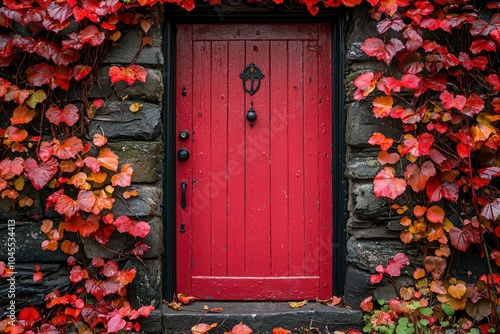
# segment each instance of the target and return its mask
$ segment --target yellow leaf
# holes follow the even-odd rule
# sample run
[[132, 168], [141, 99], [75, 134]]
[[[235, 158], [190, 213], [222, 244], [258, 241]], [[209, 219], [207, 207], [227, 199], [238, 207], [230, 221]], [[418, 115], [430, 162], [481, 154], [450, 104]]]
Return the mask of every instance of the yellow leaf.
[[209, 310], [209, 306], [208, 305], [204, 305], [203, 308], [205, 310]]
[[33, 93], [27, 103], [27, 105], [31, 107], [33, 109], [35, 109], [36, 105], [46, 100], [46, 95], [45, 91], [41, 90], [37, 90], [37, 91]]
[[143, 104], [136, 102], [134, 103], [129, 106], [129, 110], [134, 113], [140, 111], [143, 105]]
[[19, 177], [14, 183], [15, 189], [19, 191], [21, 191], [24, 187], [24, 183], [25, 185], [24, 179], [21, 177]]
[[175, 310], [179, 310], [178, 311], [182, 310], [182, 304], [178, 302], [172, 301], [172, 302], [167, 304], [169, 307]]
[[460, 283], [456, 284], [458, 285], [451, 285], [448, 289], [448, 293], [453, 297], [457, 299], [460, 299], [464, 295], [466, 291], [466, 287], [464, 284]]
[[309, 302], [306, 300], [302, 300], [304, 301], [296, 302], [289, 302], [290, 307], [293, 308], [300, 308], [306, 305]]
[[105, 187], [105, 191], [110, 194], [112, 194], [114, 192], [114, 188], [110, 185], [109, 185]]
[[114, 32], [110, 34], [109, 39], [115, 42], [121, 37], [121, 32], [117, 30], [114, 31]]

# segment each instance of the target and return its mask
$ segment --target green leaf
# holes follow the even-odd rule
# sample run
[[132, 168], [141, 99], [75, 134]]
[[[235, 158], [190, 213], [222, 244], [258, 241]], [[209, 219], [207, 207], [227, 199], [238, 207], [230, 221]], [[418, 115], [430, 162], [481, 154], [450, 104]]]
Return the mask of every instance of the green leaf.
[[449, 321], [443, 321], [440, 323], [442, 327], [446, 327], [449, 326]]
[[443, 310], [448, 316], [452, 316], [455, 312], [454, 308], [451, 305], [447, 304], [442, 304], [442, 308]]
[[33, 93], [27, 103], [27, 105], [31, 107], [34, 110], [37, 104], [42, 102], [45, 101], [46, 97], [47, 97], [45, 92], [42, 90], [37, 90], [37, 91]]
[[496, 333], [496, 329], [494, 328], [489, 328], [488, 331], [490, 333]]
[[383, 299], [379, 299], [378, 302], [380, 306], [384, 305], [385, 304], [385, 300]]
[[419, 324], [423, 327], [427, 327], [429, 325], [429, 321], [426, 319], [421, 319], [420, 321], [419, 319]]
[[469, 332], [469, 334], [480, 334], [480, 333], [479, 329], [475, 328], [471, 328]]
[[419, 311], [422, 315], [427, 316], [431, 316], [433, 313], [432, 309], [428, 307], [424, 308], [419, 308]]

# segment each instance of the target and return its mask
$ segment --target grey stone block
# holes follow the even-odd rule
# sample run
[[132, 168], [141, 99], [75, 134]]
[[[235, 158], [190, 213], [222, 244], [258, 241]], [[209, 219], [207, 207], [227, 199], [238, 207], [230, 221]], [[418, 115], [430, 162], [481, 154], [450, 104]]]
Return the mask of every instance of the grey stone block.
[[122, 196], [124, 191], [137, 190], [139, 194], [124, 201], [120, 200], [115, 201], [112, 211], [115, 216], [124, 215], [133, 215], [138, 217], [155, 216], [161, 216], [162, 191], [162, 187], [161, 183], [156, 183], [154, 184], [133, 184], [125, 189], [119, 189], [115, 190], [118, 195]]
[[114, 153], [118, 155], [120, 164], [119, 168], [125, 164], [130, 164], [134, 171], [132, 175], [132, 183], [152, 183], [160, 180], [163, 171], [161, 162], [162, 158], [162, 142], [145, 142], [123, 141], [121, 142], [109, 143], [108, 146]]
[[378, 162], [377, 157], [379, 151], [372, 151], [368, 149], [360, 152], [352, 152], [348, 154], [346, 166], [346, 175], [349, 179], [354, 180], [365, 180], [374, 178], [381, 168], [381, 164]]
[[143, 140], [148, 141], [160, 138], [162, 126], [161, 113], [161, 107], [157, 105], [148, 103], [143, 103], [142, 109], [137, 112], [133, 113], [128, 109], [132, 102], [129, 101], [125, 102], [107, 102], [103, 110], [98, 112], [94, 118], [90, 121], [89, 131], [90, 137], [97, 133], [102, 134], [111, 139], [120, 139], [125, 138], [128, 140]]
[[136, 275], [130, 286], [129, 294], [131, 303], [133, 307], [138, 308], [144, 305], [152, 305], [156, 308], [159, 308], [162, 304], [162, 258], [152, 260], [146, 260], [141, 262], [136, 260], [130, 260], [125, 264], [125, 268], [136, 268]]
[[347, 47], [346, 58], [349, 62], [358, 61], [366, 61], [371, 58], [361, 50], [361, 46], [364, 41], [370, 37], [379, 36], [379, 34], [376, 25], [377, 22], [370, 17], [370, 12], [368, 6], [358, 6], [354, 12], [353, 10], [353, 17], [348, 30], [347, 34], [346, 49]]
[[357, 219], [361, 220], [384, 219], [388, 217], [389, 211], [389, 205], [387, 199], [382, 197], [380, 198], [376, 198], [373, 192], [373, 183], [352, 183], [350, 188], [349, 207], [351, 213]]

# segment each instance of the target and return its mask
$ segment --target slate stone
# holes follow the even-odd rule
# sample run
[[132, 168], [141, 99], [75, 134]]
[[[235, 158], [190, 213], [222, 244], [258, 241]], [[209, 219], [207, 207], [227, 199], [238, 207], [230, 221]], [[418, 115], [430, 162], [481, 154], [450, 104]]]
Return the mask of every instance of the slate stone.
[[387, 199], [382, 197], [376, 198], [373, 192], [373, 183], [357, 183], [352, 182], [350, 188], [349, 209], [356, 219], [362, 220], [381, 219], [387, 218], [389, 209], [389, 205]]
[[367, 149], [360, 152], [352, 152], [348, 154], [346, 166], [346, 177], [352, 180], [362, 180], [373, 179], [380, 170], [382, 165], [378, 162], [377, 157], [379, 151], [371, 151]]
[[141, 326], [140, 330], [142, 331], [140, 332], [151, 333], [163, 333], [163, 319], [161, 310], [161, 306], [160, 308], [155, 310], [151, 312], [148, 318], [139, 317], [138, 321]]
[[405, 246], [400, 240], [379, 240], [375, 241], [371, 240], [360, 240], [350, 237], [347, 243], [347, 256], [346, 258], [348, 263], [355, 264], [360, 268], [366, 270], [374, 270], [378, 264], [387, 265], [388, 261], [393, 258], [396, 253], [405, 253], [410, 259], [410, 263], [418, 263], [422, 261], [422, 255], [418, 253], [418, 249], [410, 246]]
[[373, 240], [378, 239], [399, 239], [399, 233], [390, 232], [385, 225], [375, 224], [366, 224], [371, 226], [369, 227], [361, 227], [355, 228], [351, 226], [348, 226], [347, 231], [349, 235], [354, 237], [357, 239], [369, 239]]
[[96, 133], [102, 134], [111, 139], [120, 139], [125, 138], [128, 140], [142, 140], [149, 141], [161, 138], [162, 123], [161, 118], [161, 107], [157, 105], [149, 103], [144, 103], [140, 111], [133, 113], [129, 110], [129, 106], [134, 102], [127, 101], [125, 102], [108, 102], [102, 111], [98, 111], [95, 116], [91, 121], [89, 127], [89, 134], [91, 138]]
[[[41, 306], [45, 304], [44, 299], [46, 295], [56, 289], [60, 291], [63, 294], [68, 291], [72, 284], [68, 278], [68, 272], [65, 267], [60, 267], [56, 272], [43, 270], [48, 268], [39, 263], [44, 274], [42, 280], [38, 282], [34, 282], [32, 276], [34, 271], [32, 268], [30, 274], [16, 276], [15, 292], [16, 298], [16, 309], [18, 310], [24, 307], [31, 306]], [[4, 314], [7, 306], [10, 301], [7, 297], [10, 289], [9, 282], [3, 279], [0, 285], [0, 308], [0, 314]], [[27, 267], [34, 268], [35, 263], [30, 263]], [[29, 268], [25, 268], [25, 271], [28, 272]]]
[[379, 36], [379, 34], [376, 25], [376, 21], [371, 18], [369, 9], [366, 5], [364, 8], [358, 6], [357, 10], [353, 11], [353, 16], [347, 33], [346, 48], [346, 60], [349, 62], [370, 60], [370, 57], [361, 50], [361, 46], [364, 41], [370, 37]]
[[[334, 330], [361, 329], [363, 323], [361, 311], [338, 307], [330, 307], [319, 303], [311, 302], [301, 308], [291, 309], [287, 302], [215, 302], [205, 303], [196, 301], [190, 305], [186, 305], [182, 311], [175, 311], [164, 305], [163, 310], [165, 333], [189, 333], [192, 326], [200, 322], [209, 324], [217, 322], [219, 326], [210, 331], [214, 333], [230, 332], [234, 326], [242, 322], [253, 330], [253, 333], [271, 333], [274, 327], [282, 327], [295, 333], [318, 332], [331, 332], [324, 329]], [[208, 304], [209, 308], [222, 307], [223, 311], [216, 313], [208, 313], [202, 309], [204, 304]]]
[[[44, 211], [41, 200], [41, 193], [35, 190], [31, 184], [29, 180], [26, 180], [23, 190], [19, 192], [19, 198], [14, 201], [6, 197], [4, 198], [0, 198], [0, 220], [6, 220], [13, 219], [20, 220], [33, 219], [37, 220], [42, 218], [44, 214]], [[18, 199], [27, 196], [33, 200], [33, 204], [31, 206], [23, 207], [19, 206]]]
[[348, 104], [346, 124], [346, 144], [352, 147], [373, 147], [368, 142], [369, 138], [373, 135], [374, 132], [381, 132], [387, 137], [398, 138], [401, 132], [401, 128], [397, 120], [389, 118], [382, 118], [376, 119], [371, 110], [370, 103], [363, 101], [357, 101]]
[[114, 153], [118, 155], [120, 164], [119, 168], [125, 164], [130, 164], [134, 171], [132, 175], [132, 183], [152, 183], [160, 180], [163, 170], [161, 162], [162, 158], [162, 142], [148, 142], [126, 141], [119, 142], [109, 143], [108, 146]]
[[[47, 239], [46, 235], [40, 230], [41, 222], [23, 221], [16, 221], [14, 232], [15, 236], [9, 235], [8, 224], [0, 224], [0, 245], [4, 245], [0, 249], [0, 260], [6, 261], [8, 258], [8, 248], [7, 246], [10, 241], [9, 238], [14, 236], [16, 249], [15, 254], [15, 262], [41, 262], [62, 261], [66, 261], [67, 255], [60, 250], [54, 251], [44, 251], [41, 247], [42, 242]], [[55, 221], [54, 228], [57, 228], [58, 225]]]
[[151, 37], [153, 41], [153, 46], [145, 46], [141, 51], [140, 48], [141, 46], [143, 33], [141, 28], [133, 28], [123, 31], [120, 39], [119, 39], [116, 47], [110, 48], [102, 60], [103, 64], [127, 64], [131, 63], [139, 50], [140, 52], [137, 57], [135, 63], [143, 65], [163, 65], [164, 59], [162, 47], [163, 47], [162, 31], [161, 26], [158, 24], [151, 27], [147, 35]]
[[132, 215], [137, 217], [154, 216], [161, 216], [162, 192], [162, 187], [161, 183], [157, 183], [153, 184], [133, 184], [125, 189], [115, 189], [115, 192], [122, 197], [124, 191], [137, 190], [139, 194], [124, 201], [120, 200], [115, 201], [112, 211], [115, 216], [126, 215]]
[[[141, 240], [141, 238], [136, 238], [126, 233], [121, 233], [114, 231], [105, 249], [96, 241], [90, 238], [82, 238], [86, 258], [92, 258], [97, 256], [101, 256], [105, 259], [117, 258], [119, 252], [127, 252], [133, 249], [135, 246], [136, 241]], [[159, 257], [163, 254], [163, 226], [160, 218], [154, 218], [148, 220], [151, 228], [150, 232], [142, 241], [147, 244], [151, 248], [140, 258], [145, 259]]]
[[130, 260], [125, 264], [125, 268], [136, 268], [136, 275], [134, 279], [130, 284], [129, 293], [131, 303], [134, 308], [138, 308], [144, 305], [152, 305], [156, 308], [159, 308], [162, 304], [163, 299], [162, 296], [162, 258], [154, 260], [146, 260], [142, 262], [135, 260]]
[[359, 309], [359, 306], [362, 300], [371, 295], [373, 291], [373, 287], [371, 285], [369, 280], [370, 274], [368, 271], [361, 270], [356, 265], [351, 264], [347, 266], [345, 281], [348, 282], [345, 286], [344, 294], [343, 298], [345, 303], [349, 306], [354, 309]]

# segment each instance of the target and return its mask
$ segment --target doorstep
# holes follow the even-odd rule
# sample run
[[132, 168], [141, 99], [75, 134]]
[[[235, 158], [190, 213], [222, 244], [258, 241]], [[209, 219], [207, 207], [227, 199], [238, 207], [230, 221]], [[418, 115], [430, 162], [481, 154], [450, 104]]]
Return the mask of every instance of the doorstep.
[[[317, 329], [324, 334], [326, 329], [332, 333], [336, 330], [345, 330], [354, 328], [359, 330], [363, 324], [361, 310], [352, 310], [340, 307], [332, 307], [315, 302], [310, 302], [301, 308], [292, 309], [287, 302], [238, 302], [196, 301], [194, 303], [183, 307], [181, 311], [173, 310], [166, 305], [162, 306], [162, 320], [165, 334], [191, 333], [191, 327], [199, 323], [211, 324], [215, 322], [219, 325], [209, 332], [213, 334], [217, 333], [230, 332], [233, 326], [241, 322], [251, 328], [254, 333], [270, 333], [274, 327], [281, 327], [296, 333], [304, 333], [310, 331], [318, 333]], [[204, 304], [210, 308], [223, 308], [219, 313], [211, 313], [204, 310]]]

